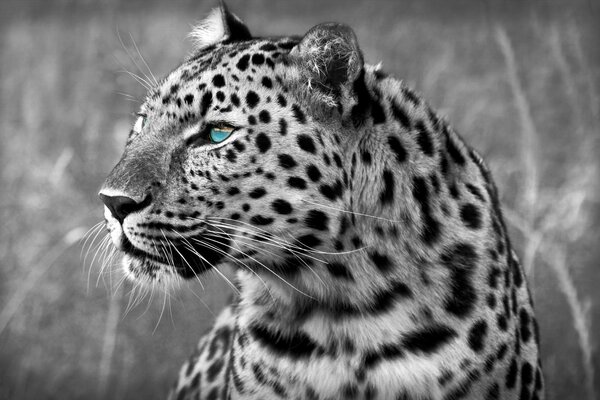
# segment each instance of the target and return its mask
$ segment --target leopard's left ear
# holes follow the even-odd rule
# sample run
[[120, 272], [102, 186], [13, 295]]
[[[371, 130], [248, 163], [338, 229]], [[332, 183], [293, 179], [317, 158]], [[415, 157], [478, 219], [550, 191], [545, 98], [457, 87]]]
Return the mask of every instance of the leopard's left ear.
[[245, 24], [235, 15], [229, 11], [224, 1], [220, 1], [220, 8], [213, 9], [208, 17], [195, 26], [190, 34], [190, 36], [194, 42], [196, 51], [211, 45], [222, 42], [230, 42], [250, 40], [252, 36]]
[[303, 74], [308, 80], [308, 85], [324, 92], [334, 101], [345, 95], [353, 95], [353, 85], [363, 72], [363, 57], [353, 30], [346, 25], [335, 23], [323, 23], [309, 30], [296, 47], [291, 50], [290, 55], [303, 70]]

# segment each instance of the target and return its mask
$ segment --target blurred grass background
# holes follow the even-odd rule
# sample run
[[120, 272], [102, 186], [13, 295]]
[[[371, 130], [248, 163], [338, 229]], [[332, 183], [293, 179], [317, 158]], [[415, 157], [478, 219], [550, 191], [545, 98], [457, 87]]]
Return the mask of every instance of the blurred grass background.
[[[227, 298], [230, 290], [218, 277], [207, 277], [204, 290], [195, 284], [171, 294], [170, 307], [159, 322], [164, 298], [161, 293], [125, 314], [131, 286], [117, 286], [118, 273], [98, 275], [98, 264], [83, 267], [80, 237], [103, 216], [96, 193], [104, 177], [119, 158], [137, 103], [128, 97], [141, 98], [144, 90], [123, 69], [139, 73], [125, 49], [137, 56], [132, 37], [156, 75], [168, 73], [191, 48], [185, 37], [192, 25], [216, 5], [216, 1], [131, 1], [3, 0], [0, 9], [0, 399], [105, 398], [116, 399], [163, 398], [180, 365]], [[417, 0], [403, 1], [230, 1], [230, 7], [258, 34], [301, 34], [318, 22], [334, 20], [354, 26], [368, 62], [383, 61], [383, 67], [421, 91], [486, 158], [495, 175], [514, 240], [529, 276], [542, 333], [542, 356], [550, 399], [595, 399], [600, 390], [598, 351], [600, 324], [600, 230], [600, 117], [600, 4], [591, 0], [514, 2]], [[118, 31], [126, 45], [119, 44]]]

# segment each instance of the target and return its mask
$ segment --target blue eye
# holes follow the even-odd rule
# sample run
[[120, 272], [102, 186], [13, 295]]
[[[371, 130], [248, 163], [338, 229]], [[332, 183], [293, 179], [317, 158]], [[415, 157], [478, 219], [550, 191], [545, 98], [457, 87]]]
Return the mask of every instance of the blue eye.
[[215, 126], [210, 129], [209, 138], [212, 143], [219, 143], [224, 141], [225, 140], [233, 133], [234, 129], [233, 127], [225, 126]]

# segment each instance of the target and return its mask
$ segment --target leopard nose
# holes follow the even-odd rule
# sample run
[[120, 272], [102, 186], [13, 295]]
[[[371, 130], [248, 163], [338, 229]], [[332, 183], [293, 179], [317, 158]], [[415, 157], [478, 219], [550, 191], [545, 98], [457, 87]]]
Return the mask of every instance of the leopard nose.
[[151, 195], [147, 194], [145, 198], [140, 202], [126, 196], [118, 195], [113, 196], [99, 193], [99, 197], [110, 211], [113, 216], [122, 224], [125, 218], [130, 214], [141, 210], [147, 207], [151, 202]]

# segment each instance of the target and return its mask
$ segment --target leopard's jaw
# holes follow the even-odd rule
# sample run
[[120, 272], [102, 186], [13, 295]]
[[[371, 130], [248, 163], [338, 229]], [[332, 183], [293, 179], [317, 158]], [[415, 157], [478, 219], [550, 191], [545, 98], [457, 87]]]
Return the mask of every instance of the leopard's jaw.
[[[235, 261], [241, 297], [219, 317], [213, 330], [201, 340], [198, 352], [181, 371], [177, 397], [199, 390], [210, 398], [226, 394], [234, 398], [353, 398], [506, 398], [543, 396], [537, 329], [523, 273], [507, 235], [491, 174], [477, 153], [411, 89], [364, 62], [356, 38], [348, 26], [322, 23], [301, 38], [253, 39], [239, 19], [223, 10], [215, 12], [195, 34], [199, 46], [194, 54], [150, 91], [131, 134], [123, 157], [108, 178], [103, 191], [116, 241], [122, 243], [122, 232], [139, 249], [152, 249], [153, 243], [199, 243], [216, 257]], [[162, 262], [151, 264], [130, 251], [128, 273], [149, 280], [191, 275]], [[230, 133], [216, 144], [211, 127]], [[196, 260], [194, 253], [178, 255], [179, 265]]]

